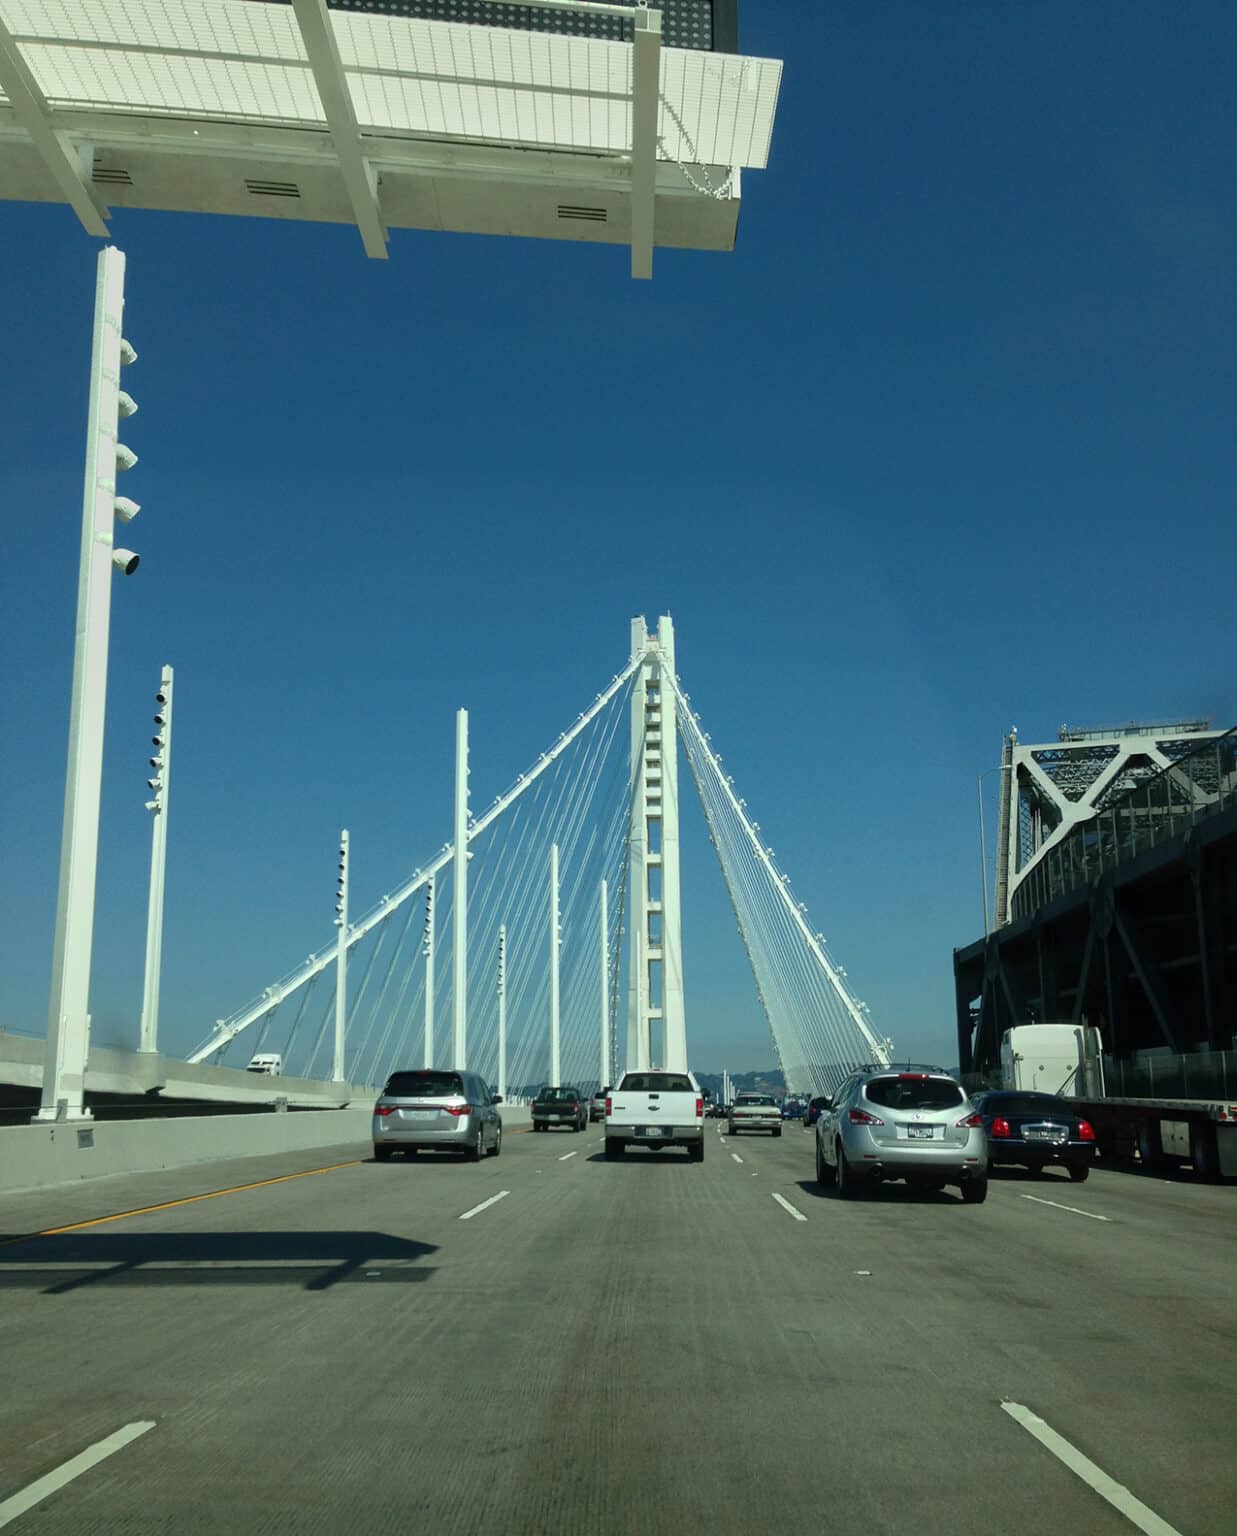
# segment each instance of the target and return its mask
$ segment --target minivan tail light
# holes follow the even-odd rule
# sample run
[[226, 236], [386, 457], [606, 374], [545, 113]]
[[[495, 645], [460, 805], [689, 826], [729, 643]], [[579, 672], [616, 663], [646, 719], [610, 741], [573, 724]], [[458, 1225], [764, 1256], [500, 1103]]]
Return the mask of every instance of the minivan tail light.
[[860, 1109], [853, 1108], [848, 1111], [848, 1120], [852, 1124], [884, 1126], [885, 1122], [880, 1118]]
[[379, 1104], [375, 1104], [374, 1115], [381, 1117], [385, 1117], [390, 1115], [395, 1112], [396, 1106]]
[[695, 1112], [697, 1118], [703, 1118], [703, 1100], [701, 1097], [697, 1097], [695, 1104]]
[[1096, 1142], [1096, 1135], [1094, 1129], [1089, 1122], [1082, 1119], [1079, 1123], [1079, 1139], [1086, 1142]]
[[1008, 1121], [1002, 1117], [994, 1117], [989, 1130], [990, 1137], [1001, 1138], [1007, 1138], [1011, 1136], [1011, 1129]]
[[955, 1128], [977, 1128], [982, 1126], [982, 1117], [977, 1111], [955, 1123]]
[[473, 1106], [467, 1103], [460, 1105], [444, 1105], [442, 1107], [446, 1112], [454, 1117], [459, 1117], [468, 1114], [472, 1111]]

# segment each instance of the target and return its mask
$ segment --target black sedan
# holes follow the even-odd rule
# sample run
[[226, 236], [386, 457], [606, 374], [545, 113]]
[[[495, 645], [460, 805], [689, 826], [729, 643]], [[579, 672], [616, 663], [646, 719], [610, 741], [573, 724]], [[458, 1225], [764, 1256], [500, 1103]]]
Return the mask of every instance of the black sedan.
[[1089, 1122], [1076, 1115], [1068, 1104], [1051, 1094], [1010, 1090], [972, 1094], [972, 1103], [980, 1115], [987, 1134], [990, 1164], [1015, 1164], [1037, 1171], [1050, 1164], [1064, 1165], [1074, 1183], [1086, 1180], [1096, 1153], [1096, 1134]]

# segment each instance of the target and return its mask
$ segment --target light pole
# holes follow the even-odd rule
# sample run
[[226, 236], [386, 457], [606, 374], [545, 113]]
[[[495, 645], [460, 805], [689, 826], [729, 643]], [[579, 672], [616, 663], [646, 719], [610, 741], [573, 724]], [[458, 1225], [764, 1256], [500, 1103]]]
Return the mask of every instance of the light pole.
[[55, 932], [41, 1100], [35, 1121], [91, 1118], [83, 1102], [89, 1039], [89, 1002], [104, 737], [112, 569], [132, 574], [140, 557], [114, 545], [114, 518], [126, 523], [139, 512], [137, 504], [116, 494], [116, 474], [137, 464], [137, 456], [118, 439], [119, 420], [137, 412], [135, 401], [120, 387], [120, 367], [136, 360], [136, 352], [122, 336], [125, 256], [110, 245], [99, 253], [97, 268], [67, 769]]
[[550, 1086], [560, 1087], [560, 954], [561, 938], [559, 920], [559, 849], [556, 842], [551, 848], [550, 869], [549, 935], [550, 946]]
[[500, 1097], [505, 1100], [507, 1093], [506, 990], [506, 925], [500, 925], [498, 944], [498, 981], [497, 985], [498, 1005], [498, 1067], [497, 1092]]
[[453, 906], [452, 913], [453, 1003], [452, 1067], [462, 1071], [467, 1065], [467, 972], [468, 818], [468, 713], [461, 708], [457, 713], [454, 824]]
[[346, 978], [348, 935], [348, 897], [350, 842], [349, 832], [345, 829], [340, 832], [339, 843], [335, 925], [338, 931], [337, 936], [335, 1022], [332, 1081], [342, 1083], [345, 1077], [345, 1039], [347, 1008], [347, 987]]
[[165, 665], [162, 669], [160, 687], [156, 695], [155, 732], [151, 742], [156, 751], [148, 761], [153, 774], [146, 782], [153, 795], [145, 807], [152, 815], [152, 846], [142, 1014], [140, 1024], [139, 1051], [153, 1053], [157, 1051], [168, 809], [169, 804], [173, 687], [173, 668]]

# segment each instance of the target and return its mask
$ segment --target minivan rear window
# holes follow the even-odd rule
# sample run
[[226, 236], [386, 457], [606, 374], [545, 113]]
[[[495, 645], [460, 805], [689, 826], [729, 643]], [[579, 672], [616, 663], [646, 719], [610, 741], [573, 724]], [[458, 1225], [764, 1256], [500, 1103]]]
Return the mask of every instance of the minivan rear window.
[[457, 1073], [445, 1071], [423, 1070], [392, 1073], [384, 1090], [384, 1096], [437, 1098], [442, 1097], [462, 1096], [464, 1092], [461, 1076]]
[[886, 1108], [915, 1110], [948, 1109], [963, 1103], [964, 1095], [959, 1085], [947, 1078], [907, 1076], [876, 1077], [866, 1085], [865, 1093], [869, 1101]]
[[694, 1088], [690, 1078], [684, 1074], [649, 1072], [647, 1073], [628, 1073], [622, 1081], [621, 1088], [626, 1091], [669, 1092], [693, 1092]]

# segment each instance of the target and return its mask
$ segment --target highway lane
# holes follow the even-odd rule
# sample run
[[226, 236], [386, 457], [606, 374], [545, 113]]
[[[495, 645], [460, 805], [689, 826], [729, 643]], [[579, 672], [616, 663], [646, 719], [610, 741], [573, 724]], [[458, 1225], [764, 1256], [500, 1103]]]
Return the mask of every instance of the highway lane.
[[[602, 1160], [598, 1134], [510, 1135], [498, 1160], [354, 1163], [364, 1148], [108, 1182], [105, 1213], [262, 1178], [254, 1164], [345, 1167], [0, 1248], [0, 1350], [7, 1390], [0, 1402], [0, 1520], [5, 1499], [129, 1423], [155, 1426], [15, 1520], [10, 1530], [341, 1532], [364, 1522], [449, 1532], [724, 1532], [809, 1523], [858, 1518], [875, 1532], [991, 1532], [999, 1511], [1016, 1507], [1029, 1523], [1105, 1535], [1136, 1529], [1001, 1409], [1002, 1399], [1024, 1404], [1185, 1536], [1228, 1530], [1237, 1494], [1229, 1450], [1237, 1379], [1232, 1304], [1237, 1191], [1163, 1185], [1097, 1172], [1087, 1184], [1002, 1177], [982, 1208], [894, 1187], [853, 1206], [815, 1190], [810, 1135], [790, 1126], [780, 1139], [710, 1137], [703, 1167], [674, 1154]], [[36, 1222], [29, 1196], [0, 1200], [0, 1225], [10, 1233], [82, 1219], [91, 1189], [40, 1196]], [[1108, 1223], [1023, 1199], [1025, 1193], [1112, 1217]]]

